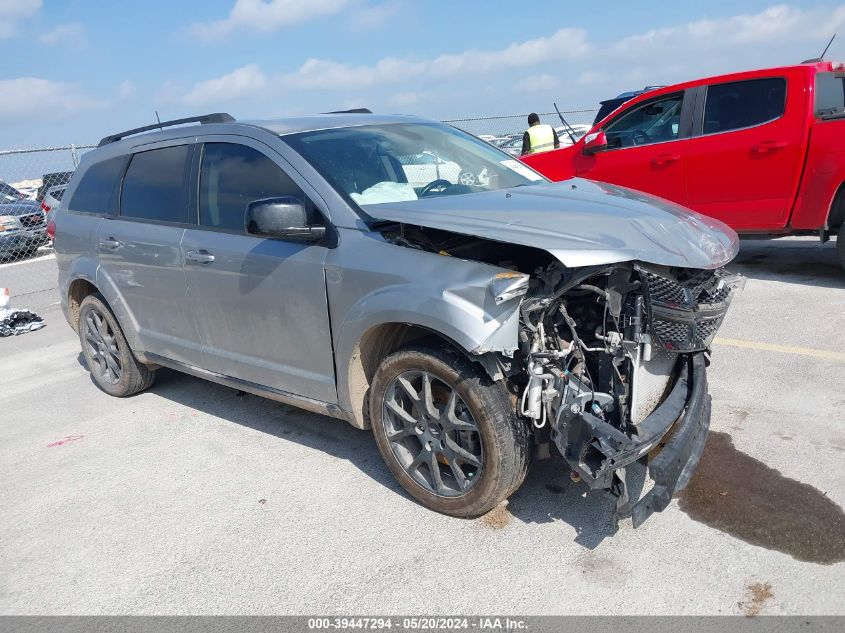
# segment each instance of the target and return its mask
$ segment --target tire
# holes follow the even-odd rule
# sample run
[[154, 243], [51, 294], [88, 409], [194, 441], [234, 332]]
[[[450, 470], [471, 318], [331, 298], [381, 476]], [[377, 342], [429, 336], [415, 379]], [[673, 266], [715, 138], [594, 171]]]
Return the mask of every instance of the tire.
[[94, 382], [103, 391], [115, 397], [127, 397], [145, 390], [154, 383], [155, 372], [137, 361], [130, 348], [117, 321], [100, 294], [88, 295], [82, 302], [79, 311], [78, 329], [82, 352]]
[[843, 269], [845, 269], [845, 220], [840, 226], [837, 237], [837, 250], [839, 262]]
[[413, 346], [394, 353], [385, 358], [376, 372], [371, 385], [370, 408], [373, 433], [383, 459], [402, 487], [424, 506], [441, 513], [457, 517], [477, 517], [489, 512], [519, 488], [525, 478], [531, 457], [531, 438], [529, 426], [517, 417], [508, 394], [502, 385], [493, 381], [476, 365], [454, 350], [425, 346]]

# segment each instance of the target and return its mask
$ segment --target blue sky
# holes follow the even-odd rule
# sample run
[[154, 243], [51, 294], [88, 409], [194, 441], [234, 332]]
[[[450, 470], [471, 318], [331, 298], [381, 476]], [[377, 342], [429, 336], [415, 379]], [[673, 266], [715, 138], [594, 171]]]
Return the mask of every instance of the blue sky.
[[818, 54], [833, 31], [841, 32], [828, 57], [845, 59], [845, 3], [737, 1], [640, 2], [607, 0], [602, 3], [477, 0], [241, 0], [110, 2], [73, 0], [0, 0], [0, 149], [93, 142], [110, 132], [152, 122], [156, 108], [164, 119], [225, 110], [240, 118], [265, 118], [363, 105], [379, 111], [415, 113], [437, 119], [550, 110], [554, 100], [564, 109], [591, 108], [600, 100], [628, 89], [755, 67], [795, 63]]

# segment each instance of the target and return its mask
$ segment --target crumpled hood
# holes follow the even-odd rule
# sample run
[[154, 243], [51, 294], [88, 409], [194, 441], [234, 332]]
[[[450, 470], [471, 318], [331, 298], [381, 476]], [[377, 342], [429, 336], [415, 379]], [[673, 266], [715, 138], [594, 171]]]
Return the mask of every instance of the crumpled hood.
[[569, 268], [627, 261], [640, 261], [658, 265], [703, 269], [715, 269], [723, 266], [736, 256], [739, 246], [737, 234], [723, 223], [657, 197], [617, 186], [580, 179], [572, 179], [558, 183], [549, 183], [475, 194], [434, 197], [420, 200], [365, 206], [365, 211], [373, 218], [438, 229], [509, 243], [545, 249]]

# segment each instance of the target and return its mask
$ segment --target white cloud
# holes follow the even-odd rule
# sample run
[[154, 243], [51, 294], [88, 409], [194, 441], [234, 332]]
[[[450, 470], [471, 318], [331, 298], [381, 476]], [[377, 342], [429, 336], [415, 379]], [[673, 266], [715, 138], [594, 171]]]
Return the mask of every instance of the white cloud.
[[[532, 39], [497, 50], [472, 50], [459, 53], [445, 54], [426, 60], [391, 57], [384, 58], [371, 65], [351, 65], [331, 60], [309, 58], [295, 71], [273, 77], [273, 85], [281, 87], [316, 90], [362, 89], [387, 84], [403, 82], [413, 78], [474, 77], [481, 74], [535, 65], [558, 60], [582, 58], [590, 49], [585, 32], [574, 29], [562, 29], [550, 36]], [[251, 64], [221, 77], [200, 82], [187, 92], [182, 99], [185, 103], [194, 105], [238, 98], [250, 91], [267, 85], [268, 78], [257, 65]]]
[[336, 14], [347, 7], [349, 0], [236, 0], [227, 18], [223, 20], [195, 24], [190, 30], [199, 38], [206, 41], [212, 41], [218, 38], [225, 37], [238, 30], [252, 30], [267, 33], [325, 16]]
[[78, 46], [84, 42], [84, 28], [82, 24], [78, 23], [61, 24], [49, 31], [40, 35], [38, 39], [41, 43], [49, 45], [60, 43], [64, 45], [69, 45]]
[[42, 0], [0, 0], [0, 38], [10, 37], [16, 34], [18, 25], [18, 21], [35, 15], [40, 9], [42, 4]]
[[262, 90], [267, 84], [267, 78], [256, 64], [251, 64], [237, 69], [232, 72], [217, 78], [204, 81], [197, 84], [182, 98], [185, 103], [191, 105], [200, 105], [208, 103], [238, 99], [256, 91]]
[[400, 107], [406, 107], [417, 104], [421, 98], [420, 94], [415, 92], [402, 92], [394, 95], [388, 99], [387, 103], [390, 105]]
[[349, 65], [331, 60], [309, 59], [294, 72], [283, 76], [284, 82], [304, 89], [332, 89], [348, 87], [364, 87], [403, 81], [424, 75], [434, 77], [470, 77], [480, 74], [531, 66], [556, 60], [580, 58], [590, 50], [585, 31], [574, 29], [563, 29], [548, 37], [541, 37], [510, 45], [504, 49], [483, 51], [475, 50], [446, 54], [427, 60], [418, 60], [392, 57], [384, 58], [371, 65]]
[[675, 26], [652, 30], [620, 40], [611, 50], [615, 54], [641, 53], [649, 49], [667, 50], [671, 47], [677, 55], [684, 56], [692, 50], [703, 48], [731, 49], [738, 45], [771, 43], [784, 45], [795, 42], [816, 39], [833, 33], [845, 24], [845, 6], [841, 6], [831, 12], [828, 8], [804, 10], [786, 5], [775, 5], [755, 14], [743, 14], [721, 19], [705, 19]]
[[62, 118], [81, 112], [100, 108], [106, 106], [104, 102], [96, 100], [88, 96], [76, 85], [30, 77], [13, 79], [0, 80], [0, 94], [4, 95], [0, 102], [0, 120], [11, 121], [36, 120], [40, 117]]
[[543, 73], [545, 74], [533, 75], [525, 78], [517, 82], [514, 87], [515, 90], [525, 92], [540, 92], [545, 91], [559, 87], [560, 83], [558, 77]]
[[365, 6], [353, 9], [350, 19], [350, 23], [352, 27], [361, 30], [378, 28], [384, 26], [386, 22], [395, 16], [401, 10], [402, 6], [399, 2], [393, 1], [388, 1], [372, 6]]
[[134, 96], [137, 92], [137, 87], [131, 80], [125, 80], [119, 84], [117, 92], [119, 100], [126, 100]]

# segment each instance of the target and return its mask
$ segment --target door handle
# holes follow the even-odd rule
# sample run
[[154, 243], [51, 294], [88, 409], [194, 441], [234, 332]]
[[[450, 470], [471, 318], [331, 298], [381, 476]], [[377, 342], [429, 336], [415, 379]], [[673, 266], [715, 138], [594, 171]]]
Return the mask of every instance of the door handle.
[[652, 164], [659, 166], [666, 165], [677, 161], [681, 158], [679, 155], [667, 154], [662, 154], [652, 160]]
[[100, 248], [106, 250], [115, 250], [123, 244], [119, 241], [114, 239], [113, 237], [110, 237], [106, 239], [100, 239], [99, 244]]
[[215, 259], [214, 255], [204, 250], [198, 251], [188, 251], [186, 254], [186, 261], [191, 263], [208, 264], [212, 263]]
[[784, 148], [789, 144], [785, 141], [766, 141], [752, 147], [752, 151], [759, 153], [767, 153], [774, 150]]

